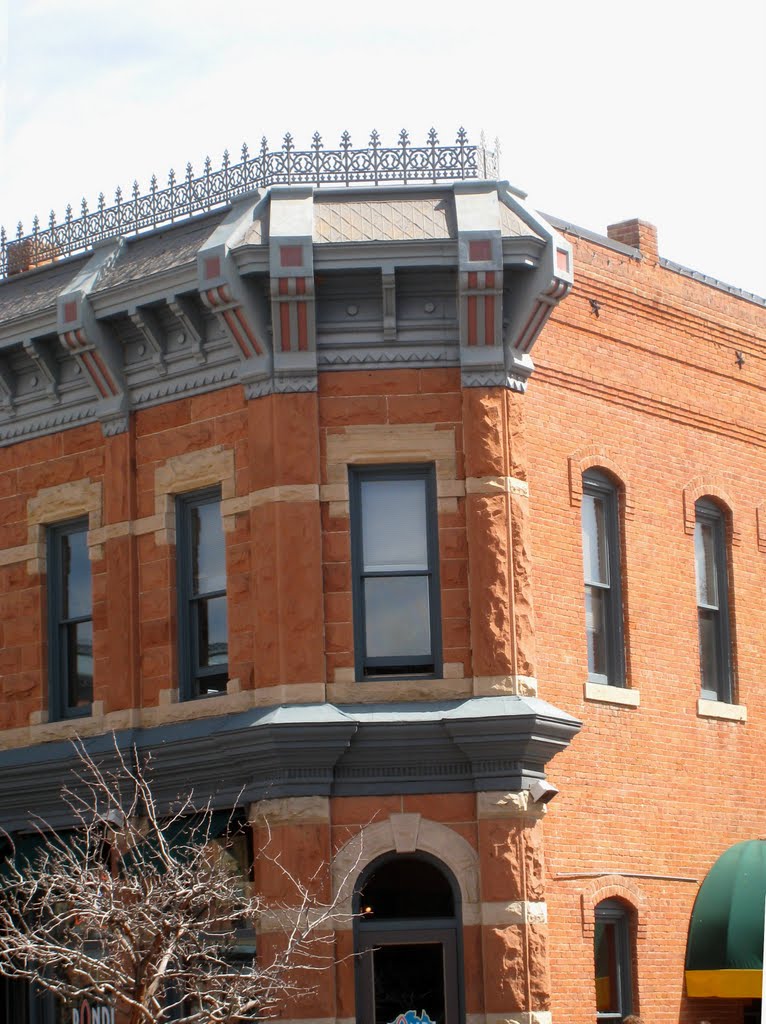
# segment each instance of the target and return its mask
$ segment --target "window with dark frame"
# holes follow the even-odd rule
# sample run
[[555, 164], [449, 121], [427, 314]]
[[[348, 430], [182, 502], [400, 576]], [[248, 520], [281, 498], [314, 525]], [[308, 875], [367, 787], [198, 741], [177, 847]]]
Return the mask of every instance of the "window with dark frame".
[[710, 501], [701, 498], [695, 505], [696, 518], [694, 536], [696, 588], [697, 596], [701, 693], [703, 698], [730, 703], [733, 699], [732, 690], [730, 619], [729, 615], [727, 558], [724, 516], [720, 508]]
[[90, 715], [93, 698], [93, 635], [91, 569], [87, 543], [88, 519], [79, 519], [49, 527], [47, 533], [48, 663], [49, 681], [49, 709], [52, 720]]
[[619, 504], [617, 488], [605, 474], [593, 469], [583, 475], [583, 492], [581, 513], [588, 667], [588, 677], [591, 682], [619, 686], [625, 686], [625, 669], [620, 551]]
[[440, 595], [438, 568], [438, 529], [435, 474], [433, 465], [350, 468], [350, 483], [355, 647], [357, 678], [401, 678], [415, 675], [439, 677], [442, 673]]
[[598, 904], [595, 909], [594, 952], [594, 967], [596, 992], [597, 1022], [615, 1021], [619, 1023], [633, 1011], [632, 956], [629, 912], [627, 907], [618, 900], [608, 899]]
[[221, 514], [221, 496], [219, 487], [182, 496], [176, 499], [177, 524], [176, 541], [178, 608], [179, 685], [181, 699], [191, 699], [225, 692], [228, 680], [228, 650], [225, 545]]

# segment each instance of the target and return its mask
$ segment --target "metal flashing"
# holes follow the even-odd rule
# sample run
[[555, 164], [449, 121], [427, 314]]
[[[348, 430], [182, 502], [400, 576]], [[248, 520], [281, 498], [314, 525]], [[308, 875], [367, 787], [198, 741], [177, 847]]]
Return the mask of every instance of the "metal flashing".
[[[152, 787], [160, 805], [169, 806], [180, 794], [193, 789], [195, 800], [217, 807], [231, 807], [284, 796], [347, 795], [430, 792], [439, 793], [526, 789], [534, 779], [543, 777], [546, 763], [572, 740], [582, 724], [572, 716], [535, 698], [486, 697], [457, 701], [371, 705], [307, 704], [257, 708], [231, 715], [203, 718], [154, 728], [130, 730], [83, 740], [88, 753], [108, 768], [115, 763], [114, 743], [122, 752], [152, 753]], [[40, 819], [55, 828], [71, 823], [59, 789], [62, 784], [78, 785], [66, 775], [78, 762], [70, 743], [56, 742], [0, 752], [0, 826], [8, 831], [31, 830]]]

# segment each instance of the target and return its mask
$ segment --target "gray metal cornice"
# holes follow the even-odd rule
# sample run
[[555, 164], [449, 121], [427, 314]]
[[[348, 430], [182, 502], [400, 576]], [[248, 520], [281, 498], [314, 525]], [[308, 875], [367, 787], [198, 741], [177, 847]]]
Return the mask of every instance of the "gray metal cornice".
[[[257, 800], [302, 795], [336, 796], [463, 792], [525, 789], [544, 774], [545, 766], [558, 751], [565, 749], [582, 725], [577, 719], [537, 698], [487, 697], [466, 700], [376, 705], [307, 704], [254, 709], [240, 713], [123, 732], [84, 740], [88, 752], [109, 771], [115, 764], [114, 742], [128, 759], [150, 755], [153, 792], [162, 807], [193, 790], [195, 801], [221, 807], [244, 805]], [[37, 817], [58, 828], [71, 823], [69, 813], [60, 796], [61, 785], [77, 785], [71, 771], [79, 765], [72, 744], [58, 742], [0, 752], [0, 826], [8, 831], [31, 830]]]

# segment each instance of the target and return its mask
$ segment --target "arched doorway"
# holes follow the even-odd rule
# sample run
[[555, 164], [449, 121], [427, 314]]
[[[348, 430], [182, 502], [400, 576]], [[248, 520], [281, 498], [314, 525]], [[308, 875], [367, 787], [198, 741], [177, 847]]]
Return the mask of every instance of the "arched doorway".
[[360, 878], [354, 900], [357, 961], [357, 1023], [363, 1024], [462, 1024], [462, 955], [459, 888], [453, 876], [445, 866], [428, 854], [387, 854], [370, 864]]

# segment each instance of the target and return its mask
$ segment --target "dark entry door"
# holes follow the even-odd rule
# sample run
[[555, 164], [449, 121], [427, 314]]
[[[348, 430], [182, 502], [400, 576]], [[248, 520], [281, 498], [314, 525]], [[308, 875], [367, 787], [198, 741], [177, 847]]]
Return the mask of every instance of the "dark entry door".
[[460, 1024], [459, 1009], [458, 964], [455, 928], [420, 927], [414, 922], [408, 921], [406, 927], [396, 926], [393, 922], [369, 924], [360, 929], [359, 942], [357, 1018], [359, 1024]]

